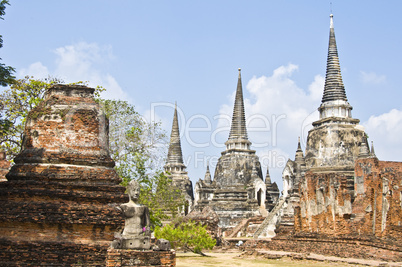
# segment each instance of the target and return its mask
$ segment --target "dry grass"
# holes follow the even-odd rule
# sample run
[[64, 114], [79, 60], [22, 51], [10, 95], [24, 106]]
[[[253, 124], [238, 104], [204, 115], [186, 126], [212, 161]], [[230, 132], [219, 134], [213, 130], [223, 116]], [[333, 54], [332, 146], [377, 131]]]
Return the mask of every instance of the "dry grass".
[[197, 254], [191, 253], [186, 253], [178, 252], [176, 256], [176, 261], [177, 267], [209, 267], [207, 266], [220, 267], [234, 266], [245, 267], [262, 267], [277, 266], [312, 267], [322, 267], [345, 266], [351, 267], [352, 266], [357, 266], [344, 263], [324, 262], [315, 261], [309, 260], [293, 260], [289, 258], [285, 257], [277, 260], [258, 258], [254, 257], [242, 258], [238, 256], [242, 253], [240, 252], [207, 252], [206, 254], [211, 257], [203, 257]]

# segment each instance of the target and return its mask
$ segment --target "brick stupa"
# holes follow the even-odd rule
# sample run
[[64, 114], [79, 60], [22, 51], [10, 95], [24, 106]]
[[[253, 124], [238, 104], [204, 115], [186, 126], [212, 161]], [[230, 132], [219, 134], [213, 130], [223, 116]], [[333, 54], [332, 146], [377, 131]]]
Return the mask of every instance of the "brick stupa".
[[29, 113], [26, 123], [21, 153], [14, 160], [15, 164], [6, 176], [8, 181], [0, 184], [0, 261], [7, 266], [48, 265], [85, 266], [104, 265], [108, 247], [114, 238], [114, 233], [124, 225], [124, 219], [115, 207], [113, 203], [123, 203], [128, 201], [124, 193], [125, 188], [119, 185], [121, 180], [113, 168], [115, 163], [110, 157], [108, 149], [108, 122], [100, 107], [95, 101], [93, 95], [94, 89], [83, 86], [71, 85], [54, 85], [46, 93], [43, 101]]

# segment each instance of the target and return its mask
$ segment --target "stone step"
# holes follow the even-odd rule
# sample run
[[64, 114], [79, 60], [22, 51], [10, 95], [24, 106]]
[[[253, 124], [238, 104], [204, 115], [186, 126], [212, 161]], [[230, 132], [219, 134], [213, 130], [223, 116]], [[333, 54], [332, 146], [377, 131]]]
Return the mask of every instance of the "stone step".
[[258, 238], [265, 229], [269, 224], [275, 216], [280, 210], [288, 198], [289, 197], [285, 198], [283, 196], [279, 198], [279, 200], [277, 204], [268, 215], [260, 226], [254, 234], [253, 236], [254, 238]]

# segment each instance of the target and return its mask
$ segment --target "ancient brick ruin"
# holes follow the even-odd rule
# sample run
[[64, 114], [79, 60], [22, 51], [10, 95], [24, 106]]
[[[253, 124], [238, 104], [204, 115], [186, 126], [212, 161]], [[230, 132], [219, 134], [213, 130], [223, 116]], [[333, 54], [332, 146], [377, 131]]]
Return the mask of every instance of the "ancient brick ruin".
[[330, 39], [327, 66], [327, 74], [322, 103], [319, 109], [321, 119], [313, 123], [314, 128], [309, 132], [306, 149], [306, 170], [291, 190], [299, 200], [294, 206], [294, 223], [296, 232], [303, 232], [318, 233], [331, 236], [374, 236], [378, 238], [396, 238], [401, 236], [402, 213], [401, 196], [401, 187], [402, 179], [400, 170], [402, 163], [378, 161], [373, 147], [369, 151], [366, 135], [362, 127], [358, 125], [359, 120], [351, 118], [351, 106], [347, 101], [346, 95], [341, 76], [333, 24], [331, 16]]
[[402, 235], [402, 211], [401, 200], [402, 162], [394, 162], [380, 161], [375, 157], [356, 159], [355, 175], [355, 188], [351, 191], [348, 187], [346, 175], [333, 173], [318, 173], [308, 172], [304, 181], [300, 188], [300, 202], [299, 211], [295, 219], [295, 231], [320, 233], [330, 236], [372, 236], [383, 238], [399, 240]]
[[8, 181], [0, 183], [0, 261], [7, 266], [32, 266], [57, 264], [74, 265], [104, 265], [107, 251], [117, 229], [123, 226], [124, 220], [112, 204], [127, 202], [127, 198], [123, 195], [125, 188], [119, 185], [121, 180], [113, 169], [114, 163], [108, 153], [108, 121], [93, 96], [94, 89], [83, 86], [54, 85], [46, 93], [43, 101], [29, 113], [25, 127], [22, 151], [15, 159], [15, 164], [7, 175]]
[[313, 123], [313, 128], [309, 132], [306, 145], [306, 155], [304, 156], [299, 142], [294, 161], [289, 159], [283, 172], [284, 191], [282, 196], [272, 211], [266, 218], [254, 235], [254, 238], [273, 237], [271, 242], [261, 240], [253, 245], [273, 249], [279, 249], [306, 253], [311, 252], [346, 257], [373, 258], [391, 261], [402, 261], [402, 243], [400, 239], [402, 235], [402, 162], [394, 162], [380, 161], [375, 154], [373, 144], [370, 152], [364, 128], [358, 124], [359, 120], [351, 117], [352, 106], [348, 103], [341, 75], [332, 17], [331, 15], [330, 35], [325, 86], [321, 105], [318, 109], [320, 113], [320, 119]]
[[[352, 117], [352, 107], [348, 101], [342, 77], [331, 14], [326, 78], [322, 101], [318, 109], [320, 116], [309, 132], [304, 153], [299, 139], [294, 159], [289, 159], [282, 173], [284, 189], [281, 197], [276, 183], [271, 182], [268, 169], [264, 180], [260, 162], [248, 139], [246, 125], [240, 68], [231, 127], [225, 150], [221, 154], [213, 177], [207, 165], [205, 177], [196, 183], [194, 197], [192, 184], [183, 161], [177, 113], [175, 109], [167, 160], [164, 169], [166, 175], [172, 179], [173, 186], [181, 190], [188, 204], [182, 211], [185, 218], [201, 222], [220, 243], [231, 244], [247, 237], [246, 248], [263, 248], [348, 257], [371, 258], [402, 262], [402, 162], [379, 161], [373, 147], [369, 149], [366, 134], [358, 119]], [[113, 169], [114, 163], [108, 152], [108, 122], [93, 96], [94, 89], [83, 86], [54, 85], [46, 94], [44, 101], [30, 112], [26, 123], [22, 151], [15, 159], [15, 164], [0, 185], [0, 259], [6, 266], [19, 266], [49, 264], [83, 265], [132, 266], [152, 261], [157, 266], [170, 266], [175, 264], [174, 253], [160, 252], [161, 257], [150, 251], [141, 253], [108, 248], [116, 232], [124, 225], [122, 216], [116, 208], [116, 203], [125, 203], [124, 188], [118, 184], [121, 180]], [[10, 165], [0, 153], [0, 175], [7, 172]]]

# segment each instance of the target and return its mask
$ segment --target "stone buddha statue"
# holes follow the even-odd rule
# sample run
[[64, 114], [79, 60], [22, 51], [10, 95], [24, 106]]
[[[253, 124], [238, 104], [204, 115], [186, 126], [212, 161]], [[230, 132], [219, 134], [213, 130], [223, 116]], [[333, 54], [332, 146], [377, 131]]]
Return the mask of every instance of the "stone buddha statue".
[[140, 204], [136, 203], [139, 197], [140, 189], [140, 184], [135, 180], [133, 180], [128, 184], [127, 191], [129, 198], [129, 202], [124, 204], [120, 205], [120, 209], [125, 219], [125, 226], [123, 232], [121, 236], [121, 240], [120, 247], [123, 249], [150, 249], [150, 238], [151, 234], [150, 229], [150, 222], [149, 211], [148, 207]]

